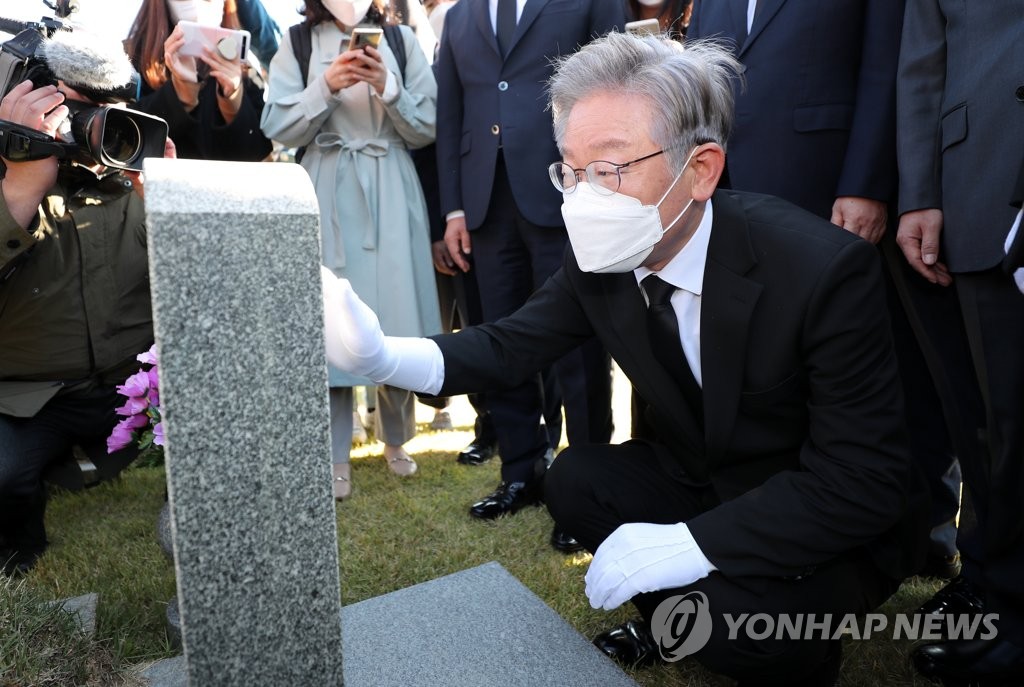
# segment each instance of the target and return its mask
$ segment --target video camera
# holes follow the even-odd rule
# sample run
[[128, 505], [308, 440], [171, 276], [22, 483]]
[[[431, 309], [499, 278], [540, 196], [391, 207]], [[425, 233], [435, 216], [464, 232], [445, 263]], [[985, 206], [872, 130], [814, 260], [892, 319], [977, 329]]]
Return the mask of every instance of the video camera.
[[0, 30], [17, 34], [0, 46], [0, 99], [24, 80], [31, 80], [36, 88], [57, 84], [59, 80], [94, 102], [103, 104], [96, 106], [68, 99], [64, 102], [70, 111], [69, 117], [61, 126], [59, 140], [28, 127], [0, 119], [0, 156], [13, 162], [34, 160], [55, 156], [59, 159], [74, 159], [91, 165], [97, 163], [116, 169], [140, 171], [145, 157], [163, 157], [168, 126], [164, 120], [141, 112], [110, 105], [137, 101], [141, 85], [140, 78], [118, 43], [115, 50], [87, 38], [71, 38], [73, 27], [63, 19], [78, 8], [76, 0], [58, 0], [49, 5], [58, 16], [42, 18], [39, 22], [25, 22], [0, 18]]

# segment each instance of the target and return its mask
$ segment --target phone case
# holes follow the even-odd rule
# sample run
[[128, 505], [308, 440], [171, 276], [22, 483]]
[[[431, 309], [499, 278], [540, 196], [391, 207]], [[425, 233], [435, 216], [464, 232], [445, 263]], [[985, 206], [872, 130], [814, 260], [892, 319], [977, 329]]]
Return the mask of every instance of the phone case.
[[[205, 46], [217, 52], [219, 45], [226, 48], [230, 47], [232, 41], [236, 44], [234, 54], [229, 55], [222, 52], [224, 56], [230, 59], [237, 55], [240, 60], [246, 60], [250, 39], [250, 33], [245, 30], [234, 30], [221, 27], [213, 27], [183, 20], [178, 23], [185, 36], [185, 43], [179, 51], [180, 55], [198, 57], [202, 55]], [[221, 41], [226, 41], [222, 45]]]

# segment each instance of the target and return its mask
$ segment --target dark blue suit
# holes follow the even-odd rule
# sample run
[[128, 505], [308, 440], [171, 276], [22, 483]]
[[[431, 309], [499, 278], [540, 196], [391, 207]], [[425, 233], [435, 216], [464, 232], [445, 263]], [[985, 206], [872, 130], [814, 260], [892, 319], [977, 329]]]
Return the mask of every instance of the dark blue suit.
[[[552, 73], [551, 59], [573, 52], [594, 37], [623, 26], [626, 12], [621, 0], [526, 0], [507, 54], [502, 57], [491, 21], [487, 0], [461, 0], [448, 12], [435, 66], [438, 85], [437, 155], [442, 214], [463, 209], [472, 238], [472, 251], [485, 321], [494, 321], [515, 311], [560, 267], [567, 239], [560, 212], [561, 196], [548, 181], [547, 166], [561, 158], [554, 142], [545, 86]], [[566, 424], [570, 442], [609, 440], [611, 430], [609, 365], [607, 356], [595, 341], [566, 356], [553, 366], [566, 411]], [[494, 418], [503, 465], [502, 476], [506, 481], [530, 481], [536, 459], [543, 455], [550, 441], [539, 425], [543, 397], [539, 376], [513, 388], [488, 394], [488, 407]]]
[[727, 171], [731, 187], [779, 196], [828, 219], [836, 196], [855, 196], [890, 202], [897, 188], [895, 141], [895, 82], [904, 2], [900, 0], [760, 0], [749, 37], [746, 30], [747, 0], [697, 0], [687, 36], [691, 38], [718, 36], [736, 43], [736, 54], [744, 66], [744, 88], [737, 86], [736, 117], [727, 157]]

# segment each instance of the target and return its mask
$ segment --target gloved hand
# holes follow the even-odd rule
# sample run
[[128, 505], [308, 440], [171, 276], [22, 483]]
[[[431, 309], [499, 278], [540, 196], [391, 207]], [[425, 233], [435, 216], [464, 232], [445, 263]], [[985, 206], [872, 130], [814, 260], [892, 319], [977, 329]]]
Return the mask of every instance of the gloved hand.
[[618, 527], [597, 549], [585, 578], [587, 595], [594, 609], [613, 610], [639, 593], [686, 586], [704, 577], [717, 568], [704, 556], [685, 523], [667, 525], [644, 523], [626, 523]]
[[336, 277], [328, 268], [321, 266], [324, 304], [326, 354], [331, 364], [354, 375], [366, 377], [379, 384], [385, 384], [418, 392], [435, 394], [440, 390], [444, 380], [443, 356], [435, 343], [429, 339], [410, 337], [386, 337], [383, 333], [377, 316], [353, 291], [348, 280]]

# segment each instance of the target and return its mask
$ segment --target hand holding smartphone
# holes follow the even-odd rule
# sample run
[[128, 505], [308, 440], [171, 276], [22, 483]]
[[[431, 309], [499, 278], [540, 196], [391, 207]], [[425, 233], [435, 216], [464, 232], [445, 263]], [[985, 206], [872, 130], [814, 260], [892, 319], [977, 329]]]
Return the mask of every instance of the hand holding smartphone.
[[383, 36], [383, 29], [375, 26], [358, 26], [353, 28], [349, 43], [348, 50], [364, 49], [368, 46], [378, 47]]
[[234, 30], [221, 27], [214, 27], [184, 20], [177, 22], [185, 37], [185, 41], [178, 53], [183, 56], [201, 57], [205, 48], [218, 52], [226, 59], [245, 61], [250, 41], [250, 32], [243, 30]]

